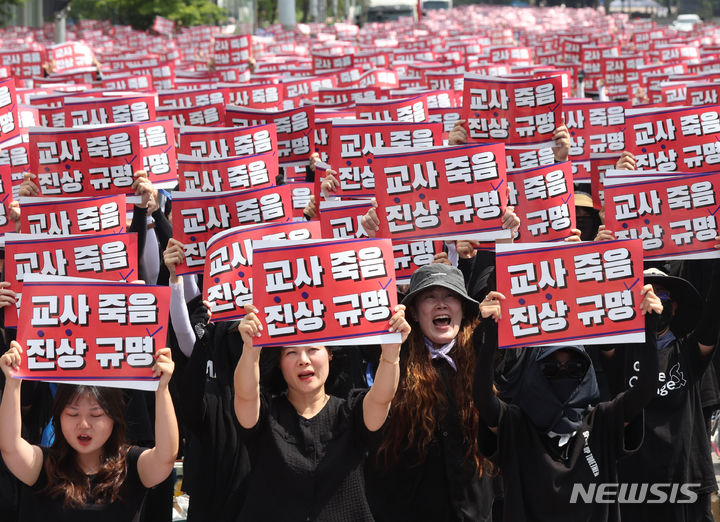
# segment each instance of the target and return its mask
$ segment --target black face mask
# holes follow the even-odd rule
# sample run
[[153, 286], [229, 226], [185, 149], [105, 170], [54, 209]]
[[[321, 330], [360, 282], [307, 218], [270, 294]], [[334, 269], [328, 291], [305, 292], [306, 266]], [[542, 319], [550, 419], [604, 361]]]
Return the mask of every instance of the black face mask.
[[547, 379], [554, 394], [560, 403], [565, 404], [570, 398], [572, 394], [579, 385], [581, 380], [574, 377], [562, 377], [560, 378]]
[[663, 299], [662, 301], [663, 309], [658, 323], [657, 332], [661, 332], [670, 326], [673, 318], [673, 310], [672, 301]]

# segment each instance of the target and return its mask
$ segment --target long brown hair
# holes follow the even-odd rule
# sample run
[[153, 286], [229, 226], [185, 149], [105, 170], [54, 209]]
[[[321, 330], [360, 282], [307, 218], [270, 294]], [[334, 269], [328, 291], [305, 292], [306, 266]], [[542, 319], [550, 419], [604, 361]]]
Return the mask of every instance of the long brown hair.
[[[50, 448], [44, 465], [48, 482], [42, 492], [54, 499], [62, 499], [65, 508], [79, 507], [85, 504], [90, 496], [96, 504], [113, 503], [120, 499], [120, 489], [126, 477], [126, 458], [129, 447], [125, 444], [125, 409], [122, 391], [114, 388], [62, 384], [58, 386], [53, 407], [53, 424], [55, 440]], [[77, 462], [77, 453], [68, 443], [62, 432], [60, 419], [65, 407], [84, 395], [94, 399], [113, 421], [114, 425], [110, 436], [103, 447], [103, 461], [92, 489], [88, 477], [80, 468]]]
[[[399, 388], [393, 400], [384, 439], [378, 451], [377, 458], [378, 464], [388, 466], [398, 462], [400, 453], [409, 450], [416, 450], [421, 462], [426, 458], [429, 446], [434, 437], [440, 418], [447, 412], [448, 404], [439, 375], [433, 366], [420, 326], [410, 312], [406, 317], [412, 329], [401, 354], [401, 371]], [[467, 451], [466, 458], [478, 475], [482, 475], [487, 460], [480, 454], [478, 440], [479, 416], [472, 399], [472, 388], [476, 357], [473, 345], [473, 332], [478, 322], [466, 308], [464, 312], [456, 342], [451, 355], [457, 367], [457, 375], [449, 392], [453, 393]]]

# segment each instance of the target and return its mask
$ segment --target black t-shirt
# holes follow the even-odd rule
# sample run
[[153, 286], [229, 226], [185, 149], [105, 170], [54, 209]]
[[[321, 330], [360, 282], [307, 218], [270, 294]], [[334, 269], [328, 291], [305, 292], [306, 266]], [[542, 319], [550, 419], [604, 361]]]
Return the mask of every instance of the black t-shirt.
[[480, 435], [481, 448], [499, 464], [502, 473], [505, 496], [503, 521], [510, 522], [602, 522], [619, 520], [618, 504], [585, 503], [578, 495], [576, 504], [571, 501], [574, 485], [579, 484], [587, 492], [592, 484], [617, 483], [617, 460], [636, 450], [642, 442], [642, 415], [624, 429], [622, 396], [612, 401], [600, 403], [585, 414], [581, 427], [563, 448], [559, 448], [557, 439], [552, 439], [538, 430], [530, 419], [518, 406], [501, 402], [497, 437], [488, 430]]
[[237, 322], [226, 322], [212, 325], [201, 339], [197, 341], [179, 386], [180, 398], [178, 409], [186, 431], [183, 489], [190, 495], [188, 521], [234, 522], [237, 518], [245, 498], [250, 464], [246, 447], [239, 439], [239, 425], [234, 414], [232, 373], [241, 351], [242, 342], [236, 330]]
[[454, 521], [483, 522], [491, 520], [491, 512], [495, 494], [489, 465], [480, 476], [468, 461], [468, 450], [453, 393], [450, 393], [452, 380], [456, 378], [456, 372], [442, 359], [434, 359], [432, 363], [440, 375], [448, 406], [447, 411], [440, 414], [436, 429], [425, 458], [421, 459], [416, 450], [406, 450], [399, 456], [399, 462], [386, 469], [382, 464], [377, 463], [373, 451], [367, 464], [367, 488], [373, 514], [377, 521], [390, 522], [429, 520], [436, 522]]
[[363, 463], [369, 441], [373, 435], [364, 424], [362, 403], [366, 392], [352, 393], [348, 400], [331, 396], [324, 408], [310, 420], [299, 415], [285, 395], [269, 399], [262, 395], [259, 421], [253, 429], [240, 431], [246, 441], [252, 465], [247, 498], [239, 518], [244, 521], [347, 521], [360, 522], [373, 520], [366, 498], [363, 475]]
[[[31, 487], [23, 486], [21, 491], [20, 514], [19, 522], [36, 522], [40, 521], [65, 522], [140, 522], [144, 503], [148, 489], [144, 487], [140, 479], [137, 468], [137, 461], [146, 448], [136, 447], [131, 447], [127, 455], [126, 464], [126, 477], [121, 489], [121, 499], [113, 503], [97, 504], [91, 499], [81, 508], [63, 509], [63, 499], [53, 499], [42, 492], [47, 483], [44, 465], [36, 483]], [[91, 486], [94, 478], [90, 476]], [[46, 450], [42, 450], [46, 459]]]
[[[646, 422], [644, 443], [639, 452], [621, 463], [619, 467], [620, 482], [637, 483], [654, 483], [701, 484], [692, 490], [700, 495], [716, 490], [717, 486], [710, 453], [710, 445], [704, 421], [699, 383], [709, 361], [701, 357], [695, 340], [692, 336], [672, 343], [667, 347], [658, 351], [659, 380], [657, 394], [645, 409]], [[623, 518], [640, 521], [648, 519], [655, 521], [680, 521], [697, 522], [696, 518], [685, 515], [689, 508], [687, 504], [664, 504], [660, 506], [647, 504], [642, 506], [622, 505]], [[626, 384], [631, 385], [635, 374], [632, 353], [628, 351], [626, 367], [628, 372]]]

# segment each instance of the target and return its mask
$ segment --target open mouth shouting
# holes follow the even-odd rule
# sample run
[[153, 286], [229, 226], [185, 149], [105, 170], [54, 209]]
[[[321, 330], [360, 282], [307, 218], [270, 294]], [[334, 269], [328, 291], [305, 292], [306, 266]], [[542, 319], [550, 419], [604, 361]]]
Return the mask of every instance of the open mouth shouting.
[[451, 322], [451, 317], [447, 314], [442, 314], [437, 316], [433, 320], [433, 325], [439, 328], [444, 329], [450, 326]]
[[90, 435], [86, 434], [79, 434], [77, 438], [79, 444], [83, 446], [87, 446], [88, 445], [92, 442], [92, 438]]

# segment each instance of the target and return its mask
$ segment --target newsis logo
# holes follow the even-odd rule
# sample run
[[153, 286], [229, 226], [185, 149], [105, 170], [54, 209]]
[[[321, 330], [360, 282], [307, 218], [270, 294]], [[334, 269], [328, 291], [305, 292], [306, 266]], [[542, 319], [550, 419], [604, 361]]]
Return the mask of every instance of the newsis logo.
[[609, 504], [613, 503], [630, 504], [660, 504], [665, 503], [680, 504], [693, 503], [697, 501], [699, 495], [694, 491], [700, 487], [699, 483], [674, 484], [670, 483], [657, 483], [653, 484], [641, 483], [615, 483], [585, 484], [574, 483], [570, 503], [590, 503]]

